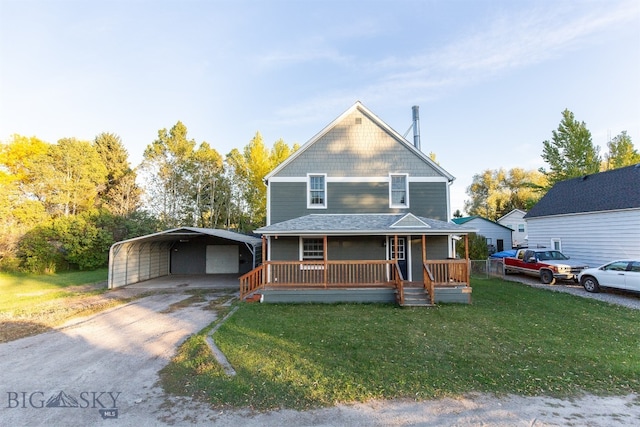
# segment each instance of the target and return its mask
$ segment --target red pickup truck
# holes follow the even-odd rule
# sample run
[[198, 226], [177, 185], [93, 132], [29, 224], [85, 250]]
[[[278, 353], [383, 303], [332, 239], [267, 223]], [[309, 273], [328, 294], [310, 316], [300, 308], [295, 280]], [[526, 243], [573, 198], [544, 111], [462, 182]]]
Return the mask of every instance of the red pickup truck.
[[552, 250], [541, 248], [534, 249], [519, 249], [514, 257], [508, 257], [504, 258], [504, 270], [505, 274], [514, 273], [522, 273], [539, 277], [544, 284], [554, 284], [556, 279], [569, 280], [577, 281], [577, 277], [580, 272], [589, 267], [585, 263], [574, 261], [557, 250]]

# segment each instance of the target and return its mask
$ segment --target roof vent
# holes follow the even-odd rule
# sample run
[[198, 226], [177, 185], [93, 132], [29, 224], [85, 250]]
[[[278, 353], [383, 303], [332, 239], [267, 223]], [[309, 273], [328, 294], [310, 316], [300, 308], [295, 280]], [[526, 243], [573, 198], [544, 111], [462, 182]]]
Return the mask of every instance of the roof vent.
[[584, 181], [588, 179], [589, 175], [585, 175], [582, 177], [582, 181]]

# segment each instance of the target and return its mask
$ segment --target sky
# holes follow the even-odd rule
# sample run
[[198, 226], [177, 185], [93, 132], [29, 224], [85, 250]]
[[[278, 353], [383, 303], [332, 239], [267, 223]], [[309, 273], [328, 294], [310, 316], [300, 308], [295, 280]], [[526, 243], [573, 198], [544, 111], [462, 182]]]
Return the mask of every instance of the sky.
[[451, 187], [451, 212], [463, 208], [473, 176], [487, 169], [536, 169], [546, 166], [541, 157], [543, 140], [550, 140], [567, 108], [588, 127], [603, 156], [609, 140], [625, 130], [640, 150], [640, 1], [634, 0], [402, 0], [208, 1], [186, 0], [0, 0], [0, 141], [8, 142], [12, 135], [34, 136], [51, 144], [68, 137], [91, 141], [103, 131], [119, 135], [134, 167], [141, 162], [145, 147], [155, 140], [160, 129], [169, 129], [181, 120], [196, 143], [207, 142], [224, 155], [234, 148], [243, 149], [259, 131], [268, 147], [281, 138], [288, 144], [303, 144], [359, 100], [401, 135], [412, 127], [412, 105], [419, 105], [422, 151], [435, 153], [438, 163], [456, 178]]

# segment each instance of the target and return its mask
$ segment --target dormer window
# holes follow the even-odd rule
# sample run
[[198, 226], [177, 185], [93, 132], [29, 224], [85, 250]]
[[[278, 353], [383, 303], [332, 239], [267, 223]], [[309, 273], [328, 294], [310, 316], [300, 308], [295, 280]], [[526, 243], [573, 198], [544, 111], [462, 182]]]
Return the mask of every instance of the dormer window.
[[309, 174], [307, 182], [307, 207], [311, 209], [318, 208], [322, 209], [327, 207], [326, 194], [326, 174]]
[[390, 174], [389, 191], [389, 206], [392, 208], [409, 208], [408, 189], [408, 178], [407, 174]]

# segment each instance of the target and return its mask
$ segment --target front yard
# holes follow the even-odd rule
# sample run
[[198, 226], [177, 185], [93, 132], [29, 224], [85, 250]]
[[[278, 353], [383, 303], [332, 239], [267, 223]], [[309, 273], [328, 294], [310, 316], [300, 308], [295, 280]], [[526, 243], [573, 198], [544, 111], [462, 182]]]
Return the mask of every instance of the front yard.
[[0, 343], [44, 332], [74, 317], [91, 314], [122, 303], [130, 299], [114, 293], [106, 295], [107, 269], [91, 271], [77, 271], [45, 275], [39, 275], [15, 273], [0, 273]]
[[640, 391], [640, 311], [568, 295], [528, 287], [495, 279], [473, 279], [473, 305], [443, 305], [436, 308], [401, 308], [391, 305], [278, 305], [241, 303], [239, 310], [228, 319], [213, 337], [237, 372], [236, 377], [227, 377], [210, 353], [203, 339], [210, 328], [186, 341], [172, 362], [161, 373], [163, 385], [167, 391], [203, 399], [216, 407], [249, 407], [257, 409], [290, 408], [301, 409], [374, 399], [406, 398], [418, 400], [454, 396], [469, 392], [529, 395], [575, 396], [585, 392], [597, 394], [626, 394]]

